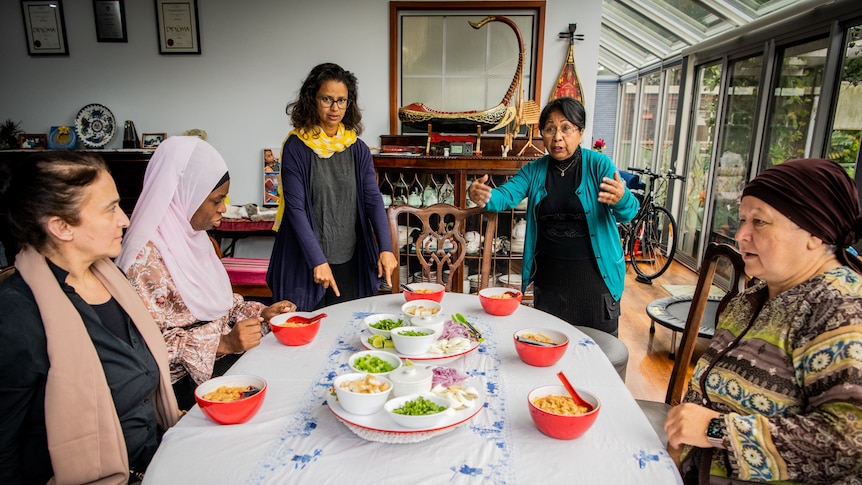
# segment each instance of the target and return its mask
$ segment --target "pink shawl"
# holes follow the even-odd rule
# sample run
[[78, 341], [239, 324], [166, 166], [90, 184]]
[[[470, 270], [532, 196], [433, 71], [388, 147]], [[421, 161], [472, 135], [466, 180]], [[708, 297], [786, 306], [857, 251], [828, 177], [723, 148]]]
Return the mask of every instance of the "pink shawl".
[[194, 317], [201, 321], [211, 321], [227, 315], [233, 303], [233, 294], [229, 278], [214, 249], [207, 233], [194, 230], [190, 223], [192, 217], [228, 169], [221, 155], [211, 145], [197, 137], [176, 136], [168, 138], [160, 144], [147, 166], [142, 191], [133, 212], [129, 228], [124, 235], [123, 248], [116, 260], [120, 269], [126, 272], [147, 242], [151, 241], [159, 250], [185, 304]]
[[[129, 478], [128, 453], [111, 394], [97, 352], [78, 312], [61, 288], [42, 255], [29, 247], [17, 253], [15, 267], [33, 293], [45, 328], [50, 366], [46, 383], [45, 414], [48, 443], [54, 474], [50, 483], [60, 484], [85, 483], [103, 484], [126, 483]], [[159, 424], [165, 429], [178, 422], [179, 413], [170, 380], [167, 350], [161, 333], [142, 301], [123, 275], [109, 259], [101, 259], [92, 264], [92, 271], [129, 315], [142, 336], [159, 367], [160, 385], [153, 399]]]

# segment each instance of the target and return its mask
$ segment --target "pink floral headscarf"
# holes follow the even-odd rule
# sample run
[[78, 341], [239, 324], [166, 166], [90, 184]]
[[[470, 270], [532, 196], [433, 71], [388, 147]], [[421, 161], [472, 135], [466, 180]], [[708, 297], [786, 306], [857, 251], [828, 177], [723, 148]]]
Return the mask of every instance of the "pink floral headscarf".
[[227, 272], [218, 257], [206, 232], [193, 230], [190, 219], [227, 171], [226, 163], [214, 147], [197, 137], [176, 136], [168, 138], [160, 144], [148, 164], [144, 179], [143, 188], [132, 215], [130, 226], [124, 237], [123, 248], [115, 262], [123, 272], [127, 271], [148, 240], [158, 248], [184, 302], [192, 314], [201, 321], [210, 321], [223, 317], [231, 307], [233, 295]]

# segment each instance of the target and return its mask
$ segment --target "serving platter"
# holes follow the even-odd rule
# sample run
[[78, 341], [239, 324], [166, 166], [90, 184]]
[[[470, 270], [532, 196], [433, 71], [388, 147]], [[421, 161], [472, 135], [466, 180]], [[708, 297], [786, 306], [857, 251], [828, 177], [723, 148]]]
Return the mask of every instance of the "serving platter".
[[408, 359], [414, 362], [431, 363], [429, 364], [442, 365], [451, 362], [478, 349], [480, 342], [471, 339], [471, 346], [469, 349], [450, 354], [439, 354], [427, 353], [417, 356], [409, 356], [398, 353], [395, 348], [376, 348], [369, 342], [369, 338], [373, 335], [366, 328], [360, 331], [360, 342], [367, 350], [379, 350], [392, 353], [403, 359]]
[[107, 145], [113, 137], [116, 131], [116, 121], [112, 112], [104, 105], [93, 103], [81, 108], [75, 118], [75, 128], [79, 138], [86, 148], [101, 148]]
[[431, 428], [421, 429], [408, 428], [400, 425], [393, 420], [382, 407], [377, 413], [369, 415], [356, 415], [346, 412], [334, 396], [327, 400], [328, 406], [332, 413], [353, 432], [362, 438], [371, 441], [390, 443], [413, 443], [420, 442], [451, 431], [475, 417], [484, 407], [485, 397], [480, 386], [471, 379], [459, 384], [467, 386], [472, 386], [478, 391], [479, 395], [473, 407], [456, 410], [437, 426]]

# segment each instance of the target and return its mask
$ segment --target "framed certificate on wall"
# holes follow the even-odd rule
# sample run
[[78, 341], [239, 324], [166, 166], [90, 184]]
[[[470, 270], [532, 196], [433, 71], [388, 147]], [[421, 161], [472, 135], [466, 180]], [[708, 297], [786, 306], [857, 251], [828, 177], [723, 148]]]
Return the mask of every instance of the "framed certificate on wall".
[[62, 5], [59, 0], [46, 1], [28, 0], [22, 0], [21, 4], [28, 51], [30, 56], [55, 55], [69, 55], [66, 36]]
[[201, 54], [197, 9], [197, 0], [186, 0], [182, 1], [172, 0], [156, 0], [156, 14], [160, 54]]

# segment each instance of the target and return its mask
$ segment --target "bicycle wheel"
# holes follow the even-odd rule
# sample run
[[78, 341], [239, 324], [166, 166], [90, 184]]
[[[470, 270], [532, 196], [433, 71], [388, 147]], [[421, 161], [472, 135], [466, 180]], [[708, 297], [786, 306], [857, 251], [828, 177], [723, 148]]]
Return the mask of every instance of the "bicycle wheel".
[[672, 262], [676, 246], [676, 241], [674, 237], [676, 230], [676, 223], [672, 216], [665, 208], [657, 206], [636, 221], [629, 242], [629, 251], [634, 269], [639, 276], [638, 280], [648, 282], [658, 277], [665, 272]]

